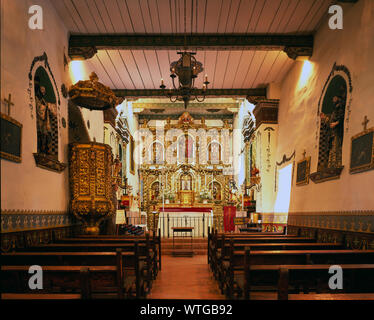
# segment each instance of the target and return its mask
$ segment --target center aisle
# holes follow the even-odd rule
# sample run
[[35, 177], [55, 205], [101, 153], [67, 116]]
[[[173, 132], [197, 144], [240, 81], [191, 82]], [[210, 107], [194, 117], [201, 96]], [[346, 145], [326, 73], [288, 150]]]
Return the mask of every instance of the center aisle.
[[217, 282], [215, 281], [207, 263], [207, 255], [196, 255], [193, 257], [175, 257], [167, 255], [162, 255], [162, 269], [153, 284], [151, 292], [148, 296], [149, 299], [205, 299], [210, 300], [221, 299], [219, 300], [225, 299], [225, 296], [221, 294]]

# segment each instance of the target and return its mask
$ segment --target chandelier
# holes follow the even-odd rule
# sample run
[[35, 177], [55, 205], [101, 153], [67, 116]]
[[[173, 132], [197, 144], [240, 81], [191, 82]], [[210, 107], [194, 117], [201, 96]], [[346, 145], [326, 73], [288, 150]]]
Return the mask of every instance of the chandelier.
[[[166, 86], [165, 87], [164, 82], [162, 78], [160, 87], [165, 95], [170, 98], [170, 102], [183, 101], [186, 110], [189, 101], [198, 100], [196, 101], [201, 102], [205, 100], [205, 96], [208, 85], [209, 84], [207, 75], [205, 75], [205, 79], [202, 90], [197, 89], [195, 86], [195, 80], [199, 74], [204, 70], [201, 62], [197, 61], [194, 55], [197, 53], [193, 52], [185, 52], [176, 52], [181, 55], [180, 59], [171, 63], [170, 68], [171, 73], [170, 76], [172, 79], [173, 89], [165, 90]], [[175, 84], [175, 79], [178, 75], [178, 85]]]

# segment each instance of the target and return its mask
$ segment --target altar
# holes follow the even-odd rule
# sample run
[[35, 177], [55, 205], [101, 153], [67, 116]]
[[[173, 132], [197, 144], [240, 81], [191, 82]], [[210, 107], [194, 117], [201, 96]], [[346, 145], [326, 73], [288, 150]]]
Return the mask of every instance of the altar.
[[193, 237], [207, 237], [208, 231], [208, 227], [212, 227], [213, 223], [213, 210], [211, 205], [198, 204], [199, 206], [190, 207], [174, 206], [171, 205], [162, 207], [159, 208], [160, 215], [159, 213], [158, 227], [160, 230], [162, 237], [172, 237], [173, 233], [173, 227], [193, 227], [192, 234]]

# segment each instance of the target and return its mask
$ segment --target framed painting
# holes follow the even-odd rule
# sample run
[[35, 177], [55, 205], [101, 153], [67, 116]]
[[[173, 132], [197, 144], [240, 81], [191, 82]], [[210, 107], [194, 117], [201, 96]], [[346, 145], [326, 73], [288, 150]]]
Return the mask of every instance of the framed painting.
[[296, 181], [296, 185], [304, 185], [309, 183], [310, 165], [310, 157], [307, 157], [297, 163], [297, 170]]
[[134, 140], [132, 136], [130, 136], [130, 166], [129, 170], [131, 174], [135, 174], [135, 168], [134, 153], [135, 144], [134, 146]]
[[352, 137], [351, 150], [350, 173], [357, 173], [369, 170], [374, 169], [374, 127], [366, 130]]
[[22, 124], [10, 117], [5, 114], [1, 113], [1, 132], [0, 155], [1, 158], [15, 162], [21, 162], [21, 154], [22, 132]]

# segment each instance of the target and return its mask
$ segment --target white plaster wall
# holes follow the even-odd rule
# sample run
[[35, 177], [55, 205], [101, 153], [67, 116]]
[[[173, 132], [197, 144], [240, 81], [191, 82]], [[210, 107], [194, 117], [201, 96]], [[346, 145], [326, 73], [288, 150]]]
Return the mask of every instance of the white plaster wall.
[[[100, 143], [104, 143], [104, 115], [103, 111], [84, 109], [86, 108], [81, 108], [83, 118], [91, 141], [95, 141]], [[87, 122], [88, 120], [90, 124], [90, 126], [88, 129]]]
[[[139, 129], [138, 119], [138, 115], [134, 114], [132, 107], [132, 102], [127, 101], [125, 100], [121, 105], [119, 113], [123, 110], [123, 116], [127, 118], [130, 134], [135, 138], [135, 132]], [[132, 195], [136, 196], [140, 189], [139, 184], [138, 169], [138, 165], [136, 162], [136, 158], [134, 153], [135, 165], [135, 169], [134, 174], [130, 174], [130, 141], [126, 149], [126, 154], [125, 158], [127, 162], [126, 169], [126, 176], [128, 179], [128, 184], [133, 187], [132, 191]], [[136, 150], [136, 140], [134, 149]]]
[[317, 171], [318, 153], [318, 143], [315, 139], [318, 102], [322, 92], [324, 84], [335, 62], [339, 65], [345, 65], [351, 73], [353, 90], [352, 94], [351, 113], [349, 119], [348, 132], [344, 130], [343, 157], [343, 163], [344, 167], [340, 179], [316, 184], [311, 181], [305, 186], [295, 186], [296, 173], [294, 177], [291, 192], [290, 212], [313, 211], [342, 211], [374, 209], [374, 170], [356, 174], [349, 174], [351, 137], [363, 130], [362, 124], [365, 114], [370, 120], [368, 127], [372, 127], [374, 123], [374, 110], [373, 106], [374, 96], [374, 66], [373, 62], [374, 50], [374, 0], [361, 0], [354, 4], [342, 5], [344, 14], [344, 21], [343, 30], [329, 30], [327, 20], [323, 23], [315, 36], [314, 51], [311, 60], [313, 68], [304, 87], [298, 88], [299, 79], [302, 71], [303, 62], [297, 61], [282, 83], [279, 110], [279, 131], [276, 161], [281, 161], [283, 154], [290, 156], [296, 149], [296, 162], [302, 159], [304, 148], [311, 159], [311, 173]]
[[[255, 132], [256, 135], [259, 131], [261, 134], [261, 147], [257, 149], [257, 157], [262, 160], [258, 162], [258, 168], [260, 172], [261, 182], [261, 188], [259, 192], [257, 192], [257, 197], [262, 199], [261, 204], [261, 213], [269, 213], [274, 211], [275, 195], [274, 189], [275, 177], [275, 153], [277, 142], [277, 133], [278, 125], [274, 124], [261, 124]], [[275, 131], [270, 131], [270, 144], [269, 142], [268, 135], [269, 131], [265, 131], [265, 129], [270, 127]], [[256, 209], [259, 211], [259, 208]]]
[[[27, 91], [29, 84], [28, 74], [34, 57], [41, 56], [45, 51], [59, 91], [62, 83], [68, 84], [68, 68], [63, 66], [63, 54], [67, 52], [68, 44], [67, 31], [51, 3], [45, 0], [27, 0], [5, 1], [1, 0], [1, 100], [10, 93], [15, 104], [11, 110], [11, 116], [23, 124], [22, 135], [22, 163], [16, 163], [1, 159], [1, 209], [10, 209], [50, 210], [61, 211], [66, 210], [68, 205], [68, 167], [61, 174], [36, 167], [33, 154], [37, 149], [35, 104], [33, 102], [33, 120], [31, 116], [29, 95]], [[28, 28], [28, 21], [30, 17], [28, 10], [31, 5], [39, 5], [43, 7], [44, 25], [44, 30], [32, 30]], [[64, 129], [61, 124], [59, 136], [59, 161], [67, 163], [68, 125]], [[60, 120], [63, 116], [68, 123], [67, 100], [63, 98], [60, 91]], [[0, 112], [6, 112], [3, 104]]]

